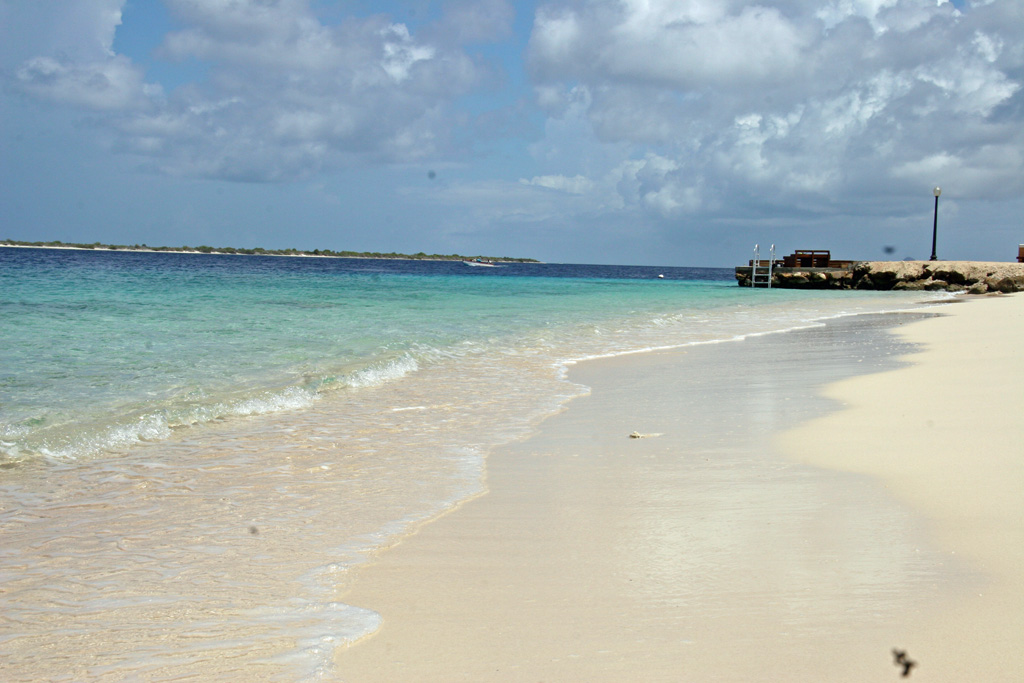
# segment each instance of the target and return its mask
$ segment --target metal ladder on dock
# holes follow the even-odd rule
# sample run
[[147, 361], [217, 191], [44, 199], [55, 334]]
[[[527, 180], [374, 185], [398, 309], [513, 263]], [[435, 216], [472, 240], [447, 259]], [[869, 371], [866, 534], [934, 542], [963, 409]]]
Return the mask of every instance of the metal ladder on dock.
[[775, 245], [772, 244], [769, 251], [769, 258], [766, 263], [760, 260], [759, 249], [759, 245], [755, 244], [751, 275], [751, 287], [756, 287], [761, 286], [771, 288], [772, 282], [773, 269], [775, 260]]

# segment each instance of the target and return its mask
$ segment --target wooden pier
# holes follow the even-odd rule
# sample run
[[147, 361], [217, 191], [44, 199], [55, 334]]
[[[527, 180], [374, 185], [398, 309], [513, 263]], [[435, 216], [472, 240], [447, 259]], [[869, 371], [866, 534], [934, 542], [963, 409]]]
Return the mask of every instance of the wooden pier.
[[790, 288], [845, 289], [854, 262], [833, 260], [829, 250], [797, 250], [793, 253], [777, 260], [749, 260], [748, 265], [735, 268], [735, 276], [740, 286], [765, 286]]

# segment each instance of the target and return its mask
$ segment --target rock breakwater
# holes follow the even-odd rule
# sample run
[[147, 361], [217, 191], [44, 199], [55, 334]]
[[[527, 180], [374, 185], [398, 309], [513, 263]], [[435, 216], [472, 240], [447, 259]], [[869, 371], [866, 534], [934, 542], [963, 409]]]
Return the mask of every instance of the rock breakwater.
[[1010, 293], [1024, 290], [1024, 264], [996, 262], [950, 261], [898, 261], [894, 262], [857, 262], [852, 269], [852, 287], [862, 289], [889, 290], [930, 290], [963, 291], [976, 294], [992, 292]]
[[[1024, 264], [1000, 262], [950, 261], [855, 261], [847, 268], [774, 268], [772, 276], [772, 286], [784, 288], [935, 291], [967, 292], [973, 294], [982, 294], [994, 292], [1007, 293], [1024, 291]], [[736, 276], [740, 286], [750, 286], [749, 268], [737, 268]]]

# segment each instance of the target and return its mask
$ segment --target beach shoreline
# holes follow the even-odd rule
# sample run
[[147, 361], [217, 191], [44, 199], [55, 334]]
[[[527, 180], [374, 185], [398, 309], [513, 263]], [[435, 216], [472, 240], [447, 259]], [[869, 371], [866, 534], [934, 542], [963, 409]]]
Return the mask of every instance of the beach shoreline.
[[[748, 413], [769, 421], [772, 406], [792, 410], [758, 389], [762, 379], [711, 349], [755, 349], [788, 347], [786, 330], [819, 328], [810, 338], [830, 343], [823, 319], [926, 307], [932, 294], [750, 292], [681, 267], [649, 282], [618, 266], [552, 266], [558, 277], [465, 278], [463, 265], [379, 263], [371, 268], [341, 261], [328, 271], [309, 261], [121, 257], [41, 250], [28, 260], [12, 249], [0, 249], [16, 314], [3, 328], [5, 368], [14, 372], [3, 407], [1, 531], [6, 625], [0, 637], [2, 679], [36, 681], [41, 670], [51, 678], [114, 680], [192, 675], [208, 680], [331, 679], [335, 652], [379, 628], [374, 608], [346, 604], [341, 590], [366, 562], [419, 528], [418, 539], [477, 506], [475, 501], [434, 525], [425, 523], [491, 484], [488, 506], [503, 492], [562, 493], [552, 482], [594, 480], [579, 491], [599, 491], [618, 474], [597, 465], [629, 463], [613, 453], [591, 457], [602, 444], [638, 451], [666, 448], [686, 434], [720, 434], [723, 459], [678, 461], [670, 452], [645, 454], [654, 459], [629, 490], [609, 490], [609, 497], [651, 490], [668, 501], [679, 494], [645, 478], [647, 472], [677, 471], [679, 480], [710, 484], [691, 493], [727, 499], [742, 490], [758, 492], [748, 476], [738, 488], [726, 475], [745, 473], [728, 424], [676, 426], [649, 423], [648, 416], [664, 415], [662, 367], [647, 375], [645, 388], [614, 399], [636, 416], [574, 454], [509, 454], [486, 460], [501, 444], [519, 443], [586, 389], [572, 378], [599, 366], [581, 360], [602, 357], [627, 369], [656, 349], [677, 349], [684, 358], [704, 358], [701, 389], [678, 396], [698, 401], [679, 410], [693, 423], [711, 389], [730, 407], [739, 386], [743, 406], [713, 415], [716, 419]], [[549, 556], [567, 545], [622, 554], [602, 528], [623, 528], [613, 518], [589, 526], [596, 538], [579, 544], [569, 518], [568, 541], [551, 536]], [[544, 521], [566, 508], [555, 496], [506, 507]], [[648, 538], [658, 528], [659, 512], [647, 509], [630, 521], [624, 541]], [[638, 566], [661, 565], [657, 578], [671, 582], [671, 570], [651, 556], [654, 541], [637, 548]], [[522, 532], [522, 557], [533, 557], [540, 532]], [[556, 581], [530, 580], [556, 596], [571, 594]], [[625, 606], [630, 624], [646, 618], [631, 597]], [[600, 594], [621, 595], [624, 585], [613, 574]], [[575, 612], [571, 605], [539, 620], [555, 624]], [[579, 577], [608, 576], [608, 564], [579, 570]], [[723, 384], [714, 380], [713, 368], [741, 371]], [[770, 353], [753, 365], [775, 377]], [[584, 418], [574, 430], [583, 434], [603, 418]], [[586, 500], [571, 503], [583, 520], [591, 517]], [[629, 440], [631, 431], [664, 436]], [[638, 414], [639, 399], [659, 401]], [[384, 607], [387, 632], [397, 615]], [[696, 530], [709, 538], [711, 518]], [[675, 590], [676, 603], [694, 597]], [[530, 575], [516, 568], [516, 583]]]
[[[1024, 656], [1018, 647], [1024, 634], [1024, 442], [1024, 364], [1019, 353], [1019, 341], [1024, 330], [1024, 295], [971, 299], [969, 305], [953, 307], [948, 314], [898, 331], [900, 337], [923, 348], [910, 359], [912, 365], [898, 372], [852, 378], [828, 387], [824, 395], [842, 403], [842, 411], [805, 424], [779, 437], [778, 446], [800, 461], [839, 471], [870, 476], [927, 522], [929, 536], [947, 557], [975, 573], [971, 588], [922, 614], [917, 625], [918, 657], [930, 666], [929, 680], [977, 680], [1012, 681], [1024, 679]], [[810, 449], [805, 445], [837, 431], [856, 436], [827, 450]]]
[[[970, 595], [989, 582], [988, 568], [971, 557], [952, 557], [929, 511], [892, 494], [873, 471], [853, 472], [833, 462], [808, 462], [803, 431], [809, 425], [833, 435], [850, 433], [841, 395], [821, 394], [823, 384], [897, 377], [931, 361], [921, 352], [902, 359], [914, 348], [943, 342], [927, 332], [930, 318], [910, 327], [916, 332], [908, 341], [884, 331], [923, 316], [871, 316], [833, 321], [823, 327], [726, 344], [586, 362], [570, 370], [570, 378], [593, 389], [543, 425], [536, 436], [493, 453], [488, 463], [488, 493], [424, 527], [356, 573], [341, 600], [382, 614], [382, 630], [337, 654], [338, 675], [344, 681], [563, 680], [868, 680], [898, 674], [889, 649], [900, 646], [922, 662], [916, 676], [924, 680], [962, 680], [970, 672], [982, 671], [992, 680], [1012, 680], [1021, 672], [1020, 657], [981, 642], [1006, 643], [983, 629], [991, 604], [972, 612]], [[1020, 311], [1022, 299], [994, 297], [980, 303], [974, 329]], [[948, 617], [968, 620], [976, 630], [950, 644], [951, 628], [932, 628]], [[976, 361], [975, 383], [1007, 371], [982, 354]], [[1012, 499], [1001, 522], [1008, 536], [1020, 538]], [[1011, 574], [996, 583], [1018, 604], [1020, 586]], [[944, 308], [937, 319], [956, 327], [960, 311], [973, 305]], [[1020, 635], [1019, 623], [1000, 611], [1009, 639]], [[734, 368], [729, 377], [706, 377], [701, 367]], [[980, 664], [969, 652], [975, 645], [988, 654]], [[938, 405], [937, 419], [956, 404]], [[1004, 410], [1020, 409], [1019, 395]], [[884, 394], [874, 399], [884, 414]], [[1020, 378], [1020, 360], [1009, 369]], [[885, 443], [868, 446], [888, 453]], [[628, 439], [633, 431], [650, 438]]]

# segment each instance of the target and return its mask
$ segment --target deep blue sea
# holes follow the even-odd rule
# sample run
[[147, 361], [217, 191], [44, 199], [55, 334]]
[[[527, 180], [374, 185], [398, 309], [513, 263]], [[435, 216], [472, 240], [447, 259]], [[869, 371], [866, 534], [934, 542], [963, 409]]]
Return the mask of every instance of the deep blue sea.
[[[731, 269], [508, 263], [491, 268], [451, 262], [0, 248], [0, 585], [7, 586], [0, 657], [82, 659], [78, 680], [148, 679], [216, 658], [245, 660], [269, 681], [328, 677], [332, 650], [377, 628], [379, 615], [334, 600], [348, 570], [407, 530], [484, 490], [488, 450], [525, 435], [587, 389], [566, 380], [566, 367], [581, 360], [703, 343], [734, 342], [749, 336], [818, 325], [826, 318], [916, 307], [933, 294], [754, 290], [736, 287]], [[83, 655], [112, 637], [121, 646], [100, 661]], [[64, 644], [58, 654], [42, 647], [56, 637]]]

